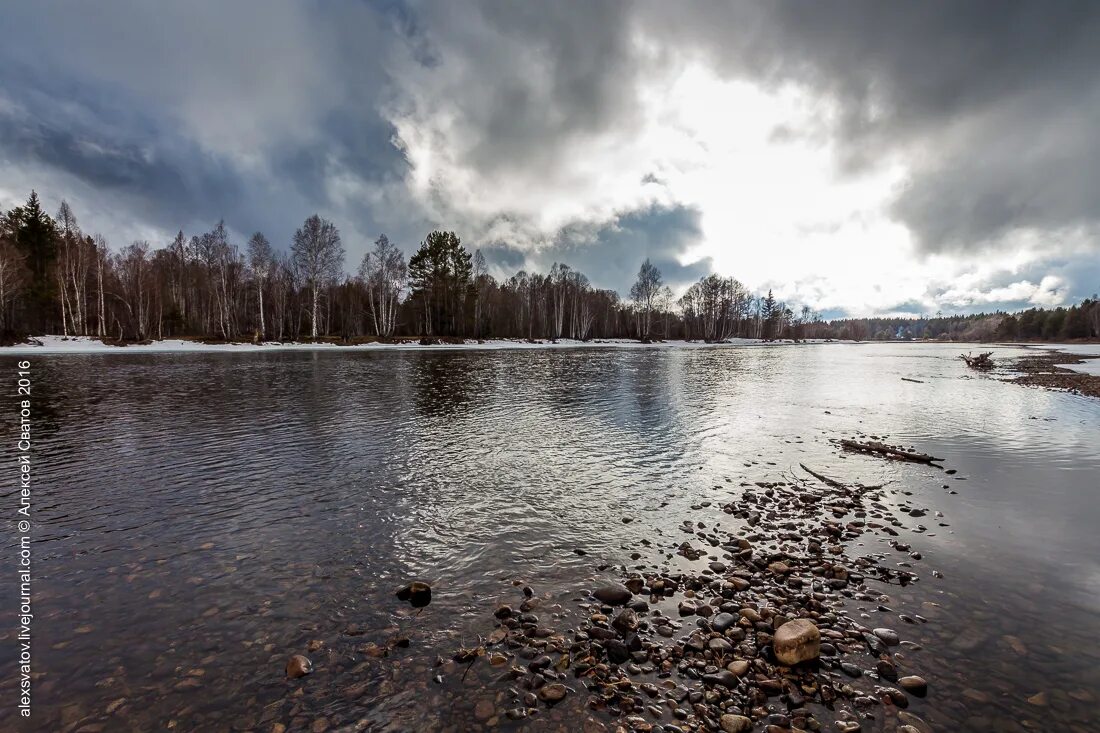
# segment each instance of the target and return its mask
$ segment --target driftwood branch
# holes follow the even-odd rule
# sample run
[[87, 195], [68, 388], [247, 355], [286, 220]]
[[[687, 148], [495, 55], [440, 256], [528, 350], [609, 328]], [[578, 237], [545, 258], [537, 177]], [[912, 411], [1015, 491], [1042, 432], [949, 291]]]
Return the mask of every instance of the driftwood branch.
[[829, 486], [836, 488], [847, 488], [847, 486], [841, 482], [818, 473], [807, 467], [804, 463], [799, 463], [800, 467], [815, 478]]
[[975, 356], [969, 354], [960, 354], [960, 358], [964, 360], [969, 367], [974, 369], [985, 370], [993, 368], [994, 364], [991, 358], [993, 352], [984, 352]]
[[841, 446], [849, 450], [882, 455], [892, 458], [913, 462], [930, 464], [944, 459], [910, 450], [905, 450], [876, 441], [860, 441], [841, 439], [839, 442]]

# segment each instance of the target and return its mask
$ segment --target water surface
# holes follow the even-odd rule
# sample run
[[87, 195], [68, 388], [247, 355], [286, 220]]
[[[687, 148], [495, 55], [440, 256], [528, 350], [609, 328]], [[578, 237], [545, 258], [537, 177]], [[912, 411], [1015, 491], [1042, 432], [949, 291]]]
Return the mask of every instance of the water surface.
[[[890, 607], [930, 619], [898, 630], [922, 649], [904, 651], [910, 669], [928, 678], [933, 692], [909, 707], [940, 730], [1093, 730], [1100, 677], [1100, 488], [1100, 400], [1010, 385], [964, 369], [957, 345], [826, 344], [798, 346], [511, 351], [34, 356], [35, 719], [29, 730], [64, 731], [100, 724], [103, 730], [269, 730], [276, 723], [384, 730], [474, 730], [469, 705], [500, 692], [479, 675], [433, 682], [435, 659], [491, 630], [493, 603], [517, 597], [516, 583], [528, 584], [567, 614], [573, 599], [625, 563], [642, 538], [672, 542], [677, 524], [699, 517], [698, 503], [735, 501], [740, 481], [779, 480], [803, 464], [845, 480], [881, 484], [929, 512], [903, 533], [924, 558], [912, 565], [921, 582], [889, 592]], [[887, 436], [945, 458], [958, 473], [840, 453], [830, 439], [861, 433]], [[416, 576], [434, 584], [434, 603], [415, 617], [392, 596], [395, 587]], [[283, 680], [283, 663], [313, 644], [318, 671], [301, 685]], [[4, 695], [14, 695], [12, 604], [7, 604], [1, 666]], [[580, 704], [519, 725], [527, 730], [576, 729]], [[398, 637], [411, 643], [379, 659], [369, 649]], [[871, 606], [850, 611], [871, 627], [882, 614]], [[0, 407], [14, 417], [14, 397], [6, 392]], [[19, 724], [5, 705], [0, 725]], [[887, 726], [881, 713], [864, 730]], [[1002, 347], [994, 358], [1022, 352]], [[15, 358], [0, 361], [13, 374]]]

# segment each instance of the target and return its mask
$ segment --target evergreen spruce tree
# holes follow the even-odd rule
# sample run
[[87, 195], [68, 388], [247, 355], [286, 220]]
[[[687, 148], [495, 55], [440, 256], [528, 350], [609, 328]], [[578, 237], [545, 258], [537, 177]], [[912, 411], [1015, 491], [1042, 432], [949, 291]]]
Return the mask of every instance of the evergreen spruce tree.
[[460, 238], [453, 232], [436, 230], [430, 233], [408, 262], [408, 269], [412, 295], [420, 306], [424, 335], [462, 335], [466, 300], [472, 281], [472, 258], [470, 253], [462, 247]]
[[27, 202], [23, 207], [18, 207], [9, 213], [15, 230], [15, 243], [23, 257], [31, 276], [31, 281], [26, 293], [25, 302], [28, 313], [27, 323], [31, 330], [40, 333], [54, 332], [57, 320], [56, 307], [56, 290], [53, 272], [57, 257], [59, 236], [55, 223], [42, 208], [36, 191], [32, 190]]

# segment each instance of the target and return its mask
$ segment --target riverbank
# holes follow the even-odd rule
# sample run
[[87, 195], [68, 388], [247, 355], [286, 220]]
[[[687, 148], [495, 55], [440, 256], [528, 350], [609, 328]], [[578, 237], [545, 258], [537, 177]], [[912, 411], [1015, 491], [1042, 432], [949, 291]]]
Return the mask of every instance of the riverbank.
[[[486, 351], [503, 350], [602, 348], [639, 348], [643, 349], [682, 348], [702, 349], [729, 346], [784, 346], [818, 344], [957, 343], [928, 341], [859, 341], [838, 339], [772, 340], [733, 338], [718, 342], [674, 340], [658, 340], [643, 342], [633, 339], [595, 339], [584, 341], [572, 339], [547, 340], [507, 339], [470, 339], [436, 340], [432, 343], [422, 343], [417, 339], [398, 339], [391, 341], [359, 340], [345, 343], [335, 339], [303, 342], [226, 342], [185, 338], [130, 342], [104, 341], [98, 338], [78, 336], [45, 335], [29, 338], [21, 343], [0, 346], [0, 355], [66, 354], [207, 353], [232, 352], [251, 353], [277, 351], [306, 351], [329, 350], [344, 351], [441, 350], [445, 351], [478, 350]], [[1077, 344], [999, 343], [990, 345], [1044, 350], [1074, 355], [1058, 364], [1070, 370], [1096, 375], [1100, 369], [1100, 362], [1088, 362], [1087, 359], [1100, 357], [1100, 345]], [[957, 342], [960, 347], [972, 344]]]
[[1100, 349], [1083, 346], [1054, 346], [1041, 348], [1040, 352], [1015, 359], [1008, 369], [1019, 374], [1008, 380], [1015, 384], [1067, 391], [1087, 396], [1100, 398]]
[[[307, 342], [264, 342], [260, 343], [240, 342], [224, 343], [182, 339], [171, 339], [133, 343], [112, 343], [89, 337], [66, 337], [55, 335], [33, 337], [25, 343], [0, 347], [0, 354], [123, 354], [146, 353], [202, 353], [335, 350], [344, 351], [431, 350], [512, 350], [592, 348], [597, 347], [632, 348], [703, 348], [733, 346], [794, 345], [792, 340], [768, 341], [753, 339], [731, 339], [716, 343], [677, 340], [646, 343], [631, 339], [597, 339], [582, 341], [572, 339], [546, 340], [499, 339], [482, 340], [472, 339], [423, 344], [416, 340], [376, 341], [357, 343], [341, 343], [333, 341]], [[796, 343], [857, 343], [827, 340], [808, 340]]]

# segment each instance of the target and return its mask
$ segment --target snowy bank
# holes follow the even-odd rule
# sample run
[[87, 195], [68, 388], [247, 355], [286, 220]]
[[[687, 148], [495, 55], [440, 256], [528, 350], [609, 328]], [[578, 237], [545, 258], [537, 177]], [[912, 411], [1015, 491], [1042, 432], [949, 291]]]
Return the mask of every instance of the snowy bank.
[[[260, 344], [247, 343], [212, 344], [180, 339], [169, 339], [147, 343], [122, 346], [109, 345], [94, 337], [67, 337], [52, 335], [33, 338], [28, 343], [0, 347], [0, 355], [190, 353], [297, 351], [337, 350], [342, 351], [429, 350], [511, 350], [597, 348], [715, 348], [725, 346], [760, 346], [793, 345], [790, 341], [768, 342], [752, 339], [733, 339], [720, 343], [672, 341], [643, 344], [635, 340], [619, 339], [607, 339], [584, 341], [565, 339], [532, 343], [522, 340], [498, 339], [484, 341], [468, 340], [463, 343], [449, 344], [421, 345], [415, 341], [392, 343], [370, 343], [347, 345], [328, 343], [267, 342]], [[811, 340], [806, 343], [825, 343], [820, 340]]]

